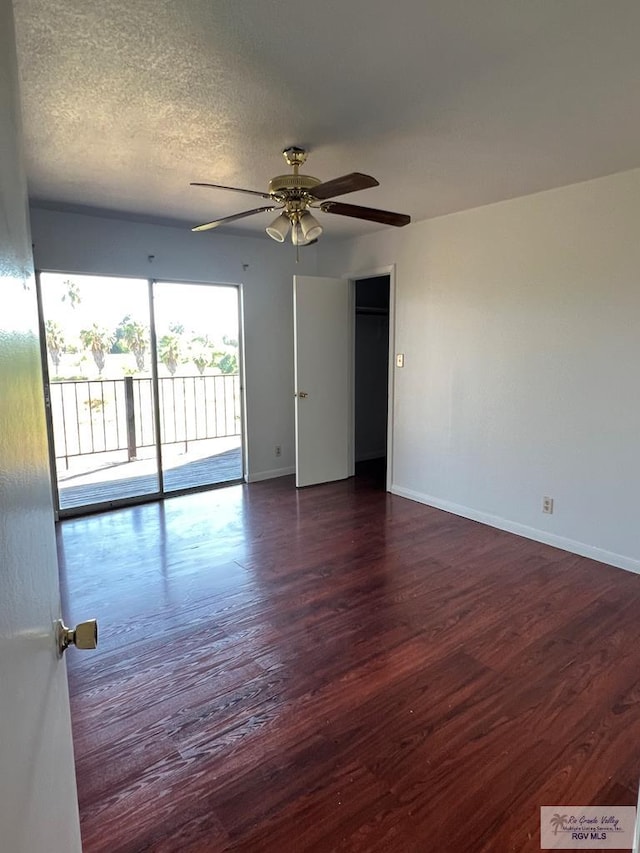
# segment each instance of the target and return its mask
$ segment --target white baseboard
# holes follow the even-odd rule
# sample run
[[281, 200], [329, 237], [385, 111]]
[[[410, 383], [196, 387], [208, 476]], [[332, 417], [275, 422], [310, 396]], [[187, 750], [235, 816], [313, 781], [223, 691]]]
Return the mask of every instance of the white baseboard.
[[290, 466], [290, 467], [274, 469], [247, 474], [245, 478], [247, 483], [256, 482], [291, 475], [295, 473], [295, 466]]
[[545, 544], [622, 569], [640, 574], [640, 560], [615, 553], [560, 536], [468, 507], [447, 501], [393, 484], [390, 491], [394, 494], [463, 517]]

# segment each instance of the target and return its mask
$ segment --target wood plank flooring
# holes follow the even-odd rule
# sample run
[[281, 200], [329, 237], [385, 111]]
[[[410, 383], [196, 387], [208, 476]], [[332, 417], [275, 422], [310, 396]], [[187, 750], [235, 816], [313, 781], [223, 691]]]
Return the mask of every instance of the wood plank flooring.
[[291, 478], [233, 487], [61, 523], [58, 533], [65, 614], [69, 623], [96, 616], [101, 626], [97, 652], [67, 652], [84, 853], [197, 853], [201, 851], [421, 853], [539, 851], [539, 806], [562, 804], [635, 805], [640, 771], [640, 577], [383, 493], [367, 478], [296, 491]]

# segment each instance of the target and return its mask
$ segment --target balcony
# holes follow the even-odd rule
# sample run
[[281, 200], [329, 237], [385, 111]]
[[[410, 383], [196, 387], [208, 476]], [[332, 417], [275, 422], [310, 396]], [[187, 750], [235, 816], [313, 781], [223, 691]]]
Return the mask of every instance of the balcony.
[[[158, 492], [156, 440], [157, 436], [152, 379], [128, 377], [113, 379], [52, 382], [49, 388], [60, 505], [61, 510]], [[242, 475], [240, 382], [238, 374], [159, 377], [159, 408], [164, 487], [167, 492], [240, 479]]]

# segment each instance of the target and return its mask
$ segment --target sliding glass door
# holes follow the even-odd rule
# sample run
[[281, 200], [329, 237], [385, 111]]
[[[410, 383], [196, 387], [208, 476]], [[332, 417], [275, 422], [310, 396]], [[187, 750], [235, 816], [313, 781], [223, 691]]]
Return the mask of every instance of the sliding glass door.
[[147, 280], [41, 273], [40, 284], [48, 380], [45, 395], [49, 410], [60, 511], [159, 493], [159, 483], [155, 433], [155, 405], [150, 344], [149, 286]]
[[153, 282], [153, 301], [156, 334], [162, 469], [165, 493], [237, 480], [242, 477], [241, 418], [241, 397], [239, 367], [239, 301], [237, 287], [164, 282]]
[[42, 272], [39, 277], [45, 392], [59, 512], [74, 515], [83, 508], [107, 507], [165, 494], [239, 480], [243, 477], [241, 399], [239, 367], [239, 289], [235, 286], [202, 285]]

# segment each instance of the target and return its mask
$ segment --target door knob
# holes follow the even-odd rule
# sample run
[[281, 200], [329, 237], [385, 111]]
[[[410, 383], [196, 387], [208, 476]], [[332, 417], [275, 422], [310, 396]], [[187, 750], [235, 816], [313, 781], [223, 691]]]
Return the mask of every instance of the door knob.
[[301, 391], [298, 395], [301, 398], [306, 398], [308, 397], [308, 393], [306, 392]]
[[98, 625], [96, 619], [92, 619], [87, 621], [79, 623], [74, 629], [67, 628], [61, 619], [57, 621], [57, 643], [60, 657], [68, 647], [73, 644], [80, 649], [95, 649], [98, 644]]

